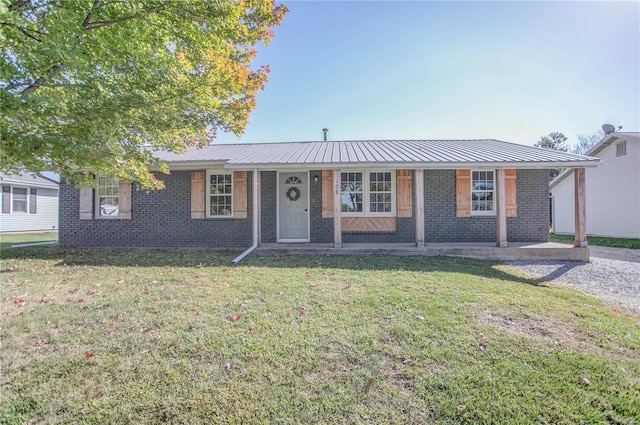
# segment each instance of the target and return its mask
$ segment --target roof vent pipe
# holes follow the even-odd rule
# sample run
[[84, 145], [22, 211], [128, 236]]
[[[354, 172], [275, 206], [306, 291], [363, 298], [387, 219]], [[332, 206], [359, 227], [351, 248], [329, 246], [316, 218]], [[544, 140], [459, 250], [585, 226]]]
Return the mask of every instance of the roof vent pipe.
[[327, 141], [327, 134], [329, 130], [327, 128], [323, 128], [322, 130], [324, 134], [324, 141]]

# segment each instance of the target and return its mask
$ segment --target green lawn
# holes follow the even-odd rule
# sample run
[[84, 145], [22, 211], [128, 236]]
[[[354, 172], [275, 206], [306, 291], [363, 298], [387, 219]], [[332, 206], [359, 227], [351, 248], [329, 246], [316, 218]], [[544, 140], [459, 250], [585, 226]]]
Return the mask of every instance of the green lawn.
[[58, 231], [52, 232], [23, 233], [17, 234], [0, 234], [0, 251], [8, 249], [15, 244], [31, 243], [46, 242], [57, 241], [58, 237]]
[[454, 258], [310, 256], [292, 257], [249, 257], [236, 267], [229, 264], [238, 252], [67, 250], [55, 246], [2, 250], [0, 423], [228, 423], [232, 424], [271, 423], [453, 424], [464, 423], [547, 423], [551, 424], [602, 423], [636, 424], [640, 423], [640, 320], [586, 296], [558, 287], [541, 285], [498, 263]]
[[[587, 240], [590, 245], [623, 248], [640, 249], [640, 239], [618, 238], [588, 236]], [[553, 242], [566, 243], [573, 244], [575, 238], [574, 235], [561, 235], [550, 233], [550, 240]]]

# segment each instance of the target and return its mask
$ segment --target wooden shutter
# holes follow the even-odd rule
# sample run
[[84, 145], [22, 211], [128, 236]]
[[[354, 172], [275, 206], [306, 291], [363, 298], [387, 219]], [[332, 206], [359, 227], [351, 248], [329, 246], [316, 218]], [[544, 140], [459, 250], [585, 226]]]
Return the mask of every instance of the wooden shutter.
[[11, 187], [9, 186], [3, 186], [2, 189], [2, 213], [5, 214], [10, 214], [11, 210]]
[[191, 219], [203, 219], [205, 216], [205, 171], [196, 171], [191, 173]]
[[506, 169], [505, 172], [505, 180], [506, 202], [506, 217], [517, 217], [516, 187], [516, 174], [517, 174], [515, 169]]
[[93, 197], [93, 188], [81, 188], [79, 195], [80, 196], [79, 203], [79, 214], [81, 220], [94, 218], [93, 213], [93, 204], [94, 206]]
[[397, 217], [412, 217], [412, 185], [411, 170], [397, 170], [397, 179], [396, 183], [397, 195]]
[[235, 171], [233, 174], [233, 218], [247, 218], [247, 171]]
[[471, 217], [471, 170], [467, 169], [458, 169], [456, 172], [456, 217]]
[[119, 213], [118, 218], [123, 219], [131, 219], [132, 187], [131, 181], [119, 180], [119, 195], [118, 193], [119, 201]]
[[322, 170], [322, 218], [332, 218], [334, 214], [333, 213], [334, 202], [333, 183], [333, 170]]
[[30, 190], [29, 203], [30, 203], [29, 208], [29, 214], [36, 214], [37, 212], [37, 189], [35, 188], [31, 188]]

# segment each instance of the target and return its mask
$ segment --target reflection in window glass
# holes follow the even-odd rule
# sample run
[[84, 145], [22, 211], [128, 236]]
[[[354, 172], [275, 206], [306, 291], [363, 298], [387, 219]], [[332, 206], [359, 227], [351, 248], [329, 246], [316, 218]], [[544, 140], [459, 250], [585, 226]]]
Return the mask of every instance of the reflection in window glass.
[[494, 175], [493, 171], [473, 171], [472, 176], [472, 211], [482, 214], [483, 213], [490, 213], [494, 211]]
[[210, 198], [210, 216], [232, 216], [232, 178], [231, 174], [211, 174], [209, 178], [209, 186], [210, 190], [209, 194]]
[[363, 208], [363, 187], [362, 180], [364, 175], [360, 172], [349, 172], [345, 173], [341, 173], [341, 212], [362, 212]]

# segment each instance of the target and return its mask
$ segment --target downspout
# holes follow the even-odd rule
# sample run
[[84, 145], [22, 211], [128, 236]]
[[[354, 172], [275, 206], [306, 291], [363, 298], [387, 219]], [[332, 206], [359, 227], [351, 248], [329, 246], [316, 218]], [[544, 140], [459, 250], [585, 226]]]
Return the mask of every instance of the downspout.
[[232, 261], [233, 265], [239, 262], [251, 253], [258, 247], [260, 238], [259, 239], [260, 225], [259, 227], [260, 219], [260, 184], [259, 173], [257, 169], [253, 169], [253, 188], [252, 193], [253, 215], [253, 245], [234, 259]]

